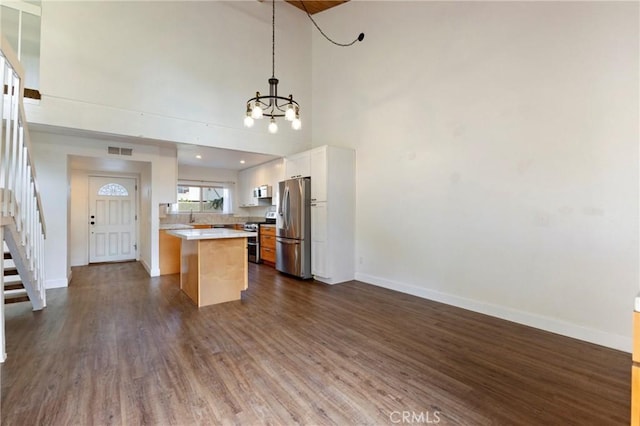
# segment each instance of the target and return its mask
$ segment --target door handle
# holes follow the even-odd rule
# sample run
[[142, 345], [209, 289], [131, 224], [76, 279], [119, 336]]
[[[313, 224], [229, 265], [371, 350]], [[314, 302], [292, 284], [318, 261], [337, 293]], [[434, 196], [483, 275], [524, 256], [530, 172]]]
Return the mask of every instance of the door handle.
[[298, 240], [280, 239], [278, 239], [277, 242], [281, 244], [289, 245], [293, 245], [300, 244], [300, 241]]

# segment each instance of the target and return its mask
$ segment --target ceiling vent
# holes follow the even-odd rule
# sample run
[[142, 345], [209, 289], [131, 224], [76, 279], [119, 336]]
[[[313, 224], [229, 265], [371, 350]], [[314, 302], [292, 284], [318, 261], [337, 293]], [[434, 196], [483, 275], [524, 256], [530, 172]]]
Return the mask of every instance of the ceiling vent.
[[112, 146], [108, 147], [108, 154], [121, 155], [128, 156], [132, 156], [132, 148], [127, 148], [111, 147]]

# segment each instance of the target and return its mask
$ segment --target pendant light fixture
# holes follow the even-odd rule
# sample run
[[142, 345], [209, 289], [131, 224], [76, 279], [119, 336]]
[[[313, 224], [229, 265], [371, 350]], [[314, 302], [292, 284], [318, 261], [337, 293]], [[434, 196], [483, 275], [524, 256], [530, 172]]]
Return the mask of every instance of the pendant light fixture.
[[299, 112], [299, 105], [293, 98], [293, 94], [287, 97], [279, 96], [277, 92], [277, 88], [279, 81], [275, 76], [275, 0], [272, 0], [272, 76], [268, 79], [269, 85], [269, 95], [261, 95], [260, 92], [256, 92], [256, 96], [248, 100], [246, 106], [246, 115], [244, 121], [245, 127], [252, 127], [255, 119], [270, 118], [268, 127], [269, 133], [276, 133], [278, 129], [276, 118], [284, 117], [287, 121], [291, 122], [291, 127], [296, 130], [301, 129], [301, 122]]

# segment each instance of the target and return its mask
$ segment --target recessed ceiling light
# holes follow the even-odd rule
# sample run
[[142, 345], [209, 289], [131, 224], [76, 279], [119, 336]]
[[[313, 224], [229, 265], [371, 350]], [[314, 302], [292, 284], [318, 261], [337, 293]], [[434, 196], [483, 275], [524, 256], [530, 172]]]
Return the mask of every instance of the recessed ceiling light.
[[197, 154], [196, 157], [197, 159], [201, 159], [203, 157], [199, 154]]
[[241, 165], [242, 164], [245, 164], [245, 160], [240, 160]]

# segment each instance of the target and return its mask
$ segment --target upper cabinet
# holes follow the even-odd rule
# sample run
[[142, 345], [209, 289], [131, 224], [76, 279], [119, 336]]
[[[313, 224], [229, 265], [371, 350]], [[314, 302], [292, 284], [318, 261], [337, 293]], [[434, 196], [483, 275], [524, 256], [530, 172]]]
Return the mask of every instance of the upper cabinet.
[[311, 158], [310, 151], [306, 151], [301, 153], [300, 153], [289, 156], [284, 159], [285, 179], [290, 179], [302, 177], [307, 177], [311, 176]]
[[311, 166], [310, 167], [312, 181], [311, 188], [311, 202], [327, 201], [327, 146], [322, 146], [324, 147], [317, 148], [310, 151]]
[[279, 182], [285, 180], [285, 170], [284, 159], [278, 159], [265, 164], [268, 172], [267, 175], [267, 179], [265, 183], [272, 186], [272, 204], [274, 207], [277, 203], [279, 195]]
[[258, 201], [253, 195], [254, 181], [254, 177], [253, 168], [243, 170], [238, 173], [237, 198], [238, 202], [237, 205], [241, 207], [258, 206]]
[[[278, 182], [284, 179], [284, 172], [283, 159], [276, 159], [276, 160], [243, 170], [238, 173], [238, 178], [237, 197], [238, 201], [237, 205], [244, 208], [249, 207], [275, 205], [277, 201]], [[272, 198], [258, 198], [254, 196], [254, 189], [263, 185], [268, 185], [272, 187]]]

